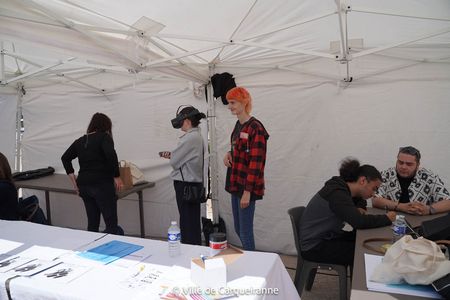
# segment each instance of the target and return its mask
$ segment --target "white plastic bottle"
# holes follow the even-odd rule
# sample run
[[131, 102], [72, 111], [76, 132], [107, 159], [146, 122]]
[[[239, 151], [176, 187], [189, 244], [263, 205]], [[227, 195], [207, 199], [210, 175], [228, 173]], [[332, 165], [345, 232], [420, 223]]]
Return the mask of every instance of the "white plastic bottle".
[[392, 227], [393, 231], [393, 241], [394, 243], [403, 237], [406, 233], [406, 227], [405, 216], [403, 215], [398, 215], [397, 214], [396, 219], [393, 223]]
[[176, 221], [172, 221], [170, 226], [168, 230], [168, 243], [169, 257], [173, 257], [177, 256], [181, 254], [181, 236], [180, 229], [178, 226]]

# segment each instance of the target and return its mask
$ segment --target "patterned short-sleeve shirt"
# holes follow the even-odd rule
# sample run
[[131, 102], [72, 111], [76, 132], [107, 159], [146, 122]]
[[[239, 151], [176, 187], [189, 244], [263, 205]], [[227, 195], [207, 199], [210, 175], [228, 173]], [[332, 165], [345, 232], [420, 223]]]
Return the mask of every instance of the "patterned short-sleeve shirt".
[[[410, 202], [420, 202], [427, 205], [446, 199], [450, 199], [450, 194], [443, 182], [439, 177], [439, 176], [424, 168], [420, 168], [417, 172], [408, 189], [408, 191]], [[382, 177], [383, 181], [376, 194], [377, 197], [381, 197], [398, 202], [400, 200], [401, 192], [401, 187], [397, 177], [397, 173], [395, 167], [392, 167], [382, 172]]]

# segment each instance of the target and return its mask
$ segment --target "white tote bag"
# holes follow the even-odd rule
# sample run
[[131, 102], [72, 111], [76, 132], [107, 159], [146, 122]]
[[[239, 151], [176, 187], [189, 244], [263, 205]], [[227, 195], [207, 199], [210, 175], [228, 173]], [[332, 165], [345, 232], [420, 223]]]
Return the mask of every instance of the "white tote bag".
[[372, 275], [371, 280], [378, 282], [394, 284], [405, 282], [412, 284], [420, 284], [427, 285], [440, 278], [450, 273], [450, 262], [445, 256], [438, 245], [434, 242], [421, 237], [417, 239], [413, 239], [410, 235], [405, 235], [388, 249], [381, 264], [377, 266]]

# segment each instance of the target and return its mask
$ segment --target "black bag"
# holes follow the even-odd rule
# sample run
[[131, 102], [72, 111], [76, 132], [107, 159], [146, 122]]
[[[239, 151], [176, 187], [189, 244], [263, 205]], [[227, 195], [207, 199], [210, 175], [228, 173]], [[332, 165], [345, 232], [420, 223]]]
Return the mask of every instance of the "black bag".
[[433, 282], [432, 283], [433, 288], [437, 291], [436, 292], [443, 296], [446, 299], [450, 299], [450, 274], [447, 274], [447, 275]]
[[38, 169], [25, 171], [21, 172], [16, 172], [12, 174], [12, 176], [15, 181], [19, 181], [33, 179], [51, 175], [55, 172], [55, 168], [48, 166], [50, 167]]
[[213, 87], [213, 96], [216, 98], [221, 97], [221, 99], [224, 105], [228, 105], [228, 102], [226, 98], [226, 95], [229, 90], [235, 87], [236, 87], [235, 79], [234, 79], [232, 74], [225, 72], [224, 73], [214, 74], [211, 78], [211, 83]]
[[20, 198], [18, 204], [18, 209], [21, 220], [27, 221], [40, 224], [48, 225], [48, 222], [45, 216], [43, 210], [39, 206], [39, 202], [38, 198], [34, 195], [31, 196], [24, 199]]
[[183, 201], [190, 203], [204, 203], [207, 201], [206, 192], [205, 187], [204, 189], [203, 183], [198, 183], [184, 182], [185, 184], [183, 192]]
[[441, 217], [426, 221], [424, 221], [419, 229], [419, 234], [424, 237], [430, 240], [436, 241], [437, 240], [450, 240], [450, 213]]
[[[188, 182], [184, 181], [184, 177], [183, 175], [182, 168], [179, 168], [182, 179], [185, 185], [184, 187], [183, 194], [183, 200], [184, 202], [200, 204], [201, 203], [205, 203], [207, 200], [206, 190], [204, 186], [203, 187], [203, 182]], [[204, 166], [202, 162], [202, 171], [204, 168]], [[202, 153], [202, 157], [203, 159], [203, 155]], [[202, 177], [203, 179], [203, 174]]]

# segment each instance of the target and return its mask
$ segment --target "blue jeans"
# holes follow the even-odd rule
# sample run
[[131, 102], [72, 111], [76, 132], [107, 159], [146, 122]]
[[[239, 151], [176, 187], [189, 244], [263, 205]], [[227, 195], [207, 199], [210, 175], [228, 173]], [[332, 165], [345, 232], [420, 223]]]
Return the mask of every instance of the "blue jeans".
[[248, 250], [251, 251], [255, 250], [255, 245], [253, 231], [253, 223], [255, 208], [255, 200], [251, 201], [248, 207], [243, 210], [240, 206], [240, 199], [242, 198], [235, 194], [231, 195], [232, 204], [232, 208], [234, 223], [235, 232], [236, 232], [240, 239], [244, 250]]

